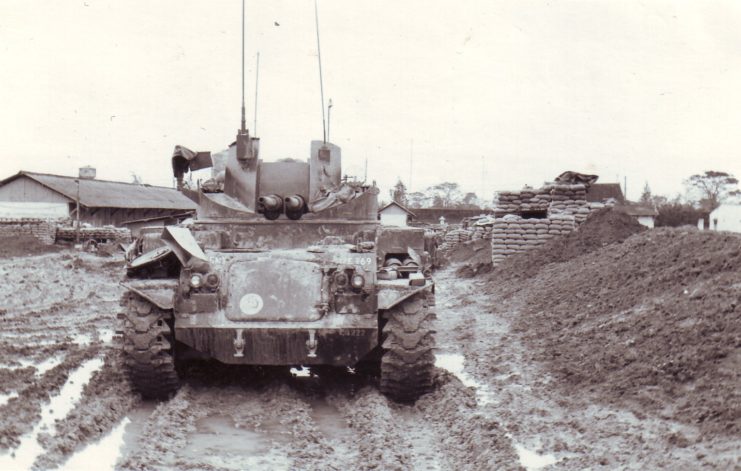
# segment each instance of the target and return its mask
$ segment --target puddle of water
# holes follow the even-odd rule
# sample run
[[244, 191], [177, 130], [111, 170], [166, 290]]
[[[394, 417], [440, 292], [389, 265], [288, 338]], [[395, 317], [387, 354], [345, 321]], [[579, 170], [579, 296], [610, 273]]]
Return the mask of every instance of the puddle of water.
[[[59, 355], [50, 357], [44, 360], [39, 363], [35, 363], [29, 362], [29, 364], [24, 366], [33, 366], [36, 370], [36, 375], [40, 376], [64, 361], [64, 355]], [[20, 362], [23, 363], [23, 361]]]
[[328, 404], [324, 399], [311, 401], [311, 411], [310, 415], [316, 424], [320, 432], [328, 439], [340, 441], [351, 436], [352, 432], [348, 425], [346, 420], [337, 408]]
[[72, 338], [71, 342], [81, 346], [86, 346], [92, 343], [92, 336], [88, 334], [81, 333], [77, 333], [72, 336]]
[[291, 459], [281, 453], [278, 444], [287, 443], [290, 439], [289, 434], [281, 434], [278, 430], [262, 431], [254, 431], [236, 427], [231, 417], [224, 416], [205, 417], [196, 423], [196, 432], [190, 436], [188, 446], [180, 453], [183, 457], [196, 463], [201, 463], [207, 466], [226, 469], [251, 469], [290, 470], [292, 464]]
[[9, 393], [4, 394], [0, 394], [0, 406], [6, 405], [8, 401], [13, 398], [18, 397], [18, 393], [14, 391]]
[[110, 344], [112, 341], [115, 334], [113, 329], [102, 329], [98, 331], [98, 337], [100, 341], [106, 344]]
[[128, 424], [124, 427], [124, 432], [122, 438], [121, 447], [119, 451], [119, 456], [126, 456], [136, 451], [140, 440], [143, 435], [144, 427], [147, 421], [157, 406], [157, 401], [144, 401], [136, 408], [130, 411], [127, 417], [129, 420]]
[[302, 368], [291, 368], [290, 371], [291, 374], [296, 377], [308, 377], [312, 374], [310, 368], [303, 366], [300, 367]]
[[40, 376], [61, 363], [65, 357], [64, 355], [56, 355], [45, 359], [40, 362], [36, 362], [26, 359], [18, 359], [18, 364], [10, 364], [4, 363], [0, 364], [0, 368], [14, 370], [23, 368], [32, 367], [36, 369], [35, 375]]
[[113, 471], [121, 453], [124, 442], [124, 436], [126, 428], [130, 421], [129, 417], [125, 417], [119, 424], [97, 442], [89, 445], [82, 450], [76, 453], [62, 466], [61, 471], [89, 470], [92, 462], [96, 470], [109, 470]]
[[488, 386], [477, 381], [465, 371], [465, 358], [463, 354], [438, 353], [434, 356], [436, 357], [435, 366], [446, 370], [454, 375], [467, 387], [475, 388], [477, 403], [482, 406], [491, 403], [495, 402], [494, 397]]
[[30, 470], [34, 462], [44, 451], [37, 439], [39, 434], [43, 431], [47, 431], [53, 427], [56, 420], [66, 417], [81, 397], [82, 390], [89, 381], [93, 373], [102, 367], [103, 363], [102, 358], [95, 358], [85, 362], [76, 370], [70, 374], [66, 382], [56, 396], [51, 397], [50, 402], [42, 408], [41, 418], [32, 431], [22, 436], [18, 447], [9, 454], [0, 456], [0, 469]]
[[542, 455], [527, 449], [521, 445], [515, 443], [514, 447], [519, 457], [520, 463], [528, 471], [532, 471], [555, 464], [558, 460], [552, 454]]

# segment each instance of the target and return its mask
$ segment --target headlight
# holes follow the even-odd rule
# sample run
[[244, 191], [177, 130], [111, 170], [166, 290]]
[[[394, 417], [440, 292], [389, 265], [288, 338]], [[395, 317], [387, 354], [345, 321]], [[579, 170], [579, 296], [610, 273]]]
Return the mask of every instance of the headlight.
[[348, 278], [346, 274], [344, 272], [338, 271], [339, 272], [335, 273], [334, 280], [336, 286], [339, 287], [344, 287], [346, 286], [348, 282]]
[[215, 273], [211, 273], [206, 276], [206, 278], [205, 282], [208, 287], [213, 289], [217, 287], [218, 287], [220, 281], [219, 276]]
[[193, 274], [189, 280], [191, 287], [196, 288], [198, 288], [202, 286], [203, 282], [203, 277], [199, 274]]
[[351, 284], [353, 288], [357, 289], [361, 289], [364, 285], [365, 283], [365, 279], [362, 274], [357, 274], [357, 273], [352, 276], [351, 280]]

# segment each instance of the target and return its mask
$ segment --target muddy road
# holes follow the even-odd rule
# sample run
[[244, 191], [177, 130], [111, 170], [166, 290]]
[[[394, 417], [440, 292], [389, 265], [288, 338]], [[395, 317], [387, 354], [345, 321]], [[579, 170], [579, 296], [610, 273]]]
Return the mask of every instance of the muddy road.
[[451, 269], [437, 274], [438, 352], [437, 388], [412, 406], [394, 404], [379, 393], [373, 379], [342, 370], [293, 370], [226, 367], [211, 363], [190, 364], [185, 385], [172, 399], [160, 403], [142, 401], [130, 388], [123, 375], [121, 361], [112, 342], [120, 293], [121, 260], [63, 252], [2, 259], [0, 263], [2, 309], [0, 314], [0, 469], [169, 469], [362, 470], [603, 469], [689, 468], [732, 469], [735, 457], [727, 447], [716, 450], [664, 440], [667, 433], [679, 430], [686, 435], [692, 432], [654, 416], [642, 417], [590, 401], [589, 397], [564, 397], [554, 391], [548, 374], [529, 358], [527, 346], [511, 326], [519, 308], [516, 299], [485, 295], [481, 281], [456, 279]]

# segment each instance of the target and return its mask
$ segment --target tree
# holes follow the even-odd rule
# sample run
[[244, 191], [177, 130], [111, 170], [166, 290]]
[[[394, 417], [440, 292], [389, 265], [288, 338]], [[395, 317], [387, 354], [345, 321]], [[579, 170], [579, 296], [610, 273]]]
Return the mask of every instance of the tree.
[[392, 200], [401, 205], [407, 206], [408, 202], [406, 192], [406, 187], [399, 178], [392, 191]]
[[479, 199], [476, 194], [475, 192], [467, 192], [463, 198], [462, 202], [462, 206], [463, 206], [474, 208], [478, 208], [479, 206]]
[[406, 195], [408, 204], [408, 207], [413, 208], [420, 208], [429, 207], [429, 198], [421, 192], [411, 192]]
[[460, 191], [458, 183], [448, 182], [443, 182], [429, 187], [426, 191], [432, 198], [434, 207], [440, 207], [447, 208], [456, 207], [458, 203], [462, 200], [462, 195]]
[[719, 207], [722, 202], [730, 196], [738, 195], [739, 191], [737, 186], [739, 182], [734, 176], [725, 172], [717, 171], [705, 171], [704, 174], [698, 174], [690, 176], [685, 182], [686, 186], [700, 196], [699, 201], [700, 205], [711, 211]]
[[688, 225], [692, 226], [696, 226], [699, 219], [703, 219], [707, 216], [707, 212], [701, 209], [695, 208], [691, 203], [682, 203], [679, 197], [674, 200], [666, 203], [657, 207], [658, 213], [654, 224], [658, 227], [664, 226], [675, 227]]
[[651, 204], [653, 203], [653, 199], [650, 188], [647, 181], [646, 181], [643, 191], [639, 200], [640, 203], [645, 204]]

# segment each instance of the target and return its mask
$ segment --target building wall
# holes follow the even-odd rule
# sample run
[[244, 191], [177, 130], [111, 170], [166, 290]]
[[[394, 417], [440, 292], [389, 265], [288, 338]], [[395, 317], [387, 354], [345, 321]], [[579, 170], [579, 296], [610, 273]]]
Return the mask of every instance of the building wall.
[[47, 188], [35, 181], [27, 177], [23, 176], [0, 186], [0, 201], [11, 202], [35, 202], [39, 203], [43, 202], [52, 203], [68, 203], [73, 201]]
[[654, 217], [652, 216], [637, 216], [637, 221], [644, 226], [645, 226], [649, 228], [654, 228]]
[[60, 219], [69, 217], [69, 207], [67, 203], [30, 202], [0, 201], [0, 218], [28, 218], [51, 219]]
[[726, 231], [741, 232], [741, 204], [724, 204], [709, 214], [709, 220], [710, 224], [710, 228], [721, 231]]
[[381, 225], [390, 226], [401, 226], [399, 227], [407, 226], [408, 214], [407, 212], [397, 206], [392, 205], [382, 211], [380, 214]]

